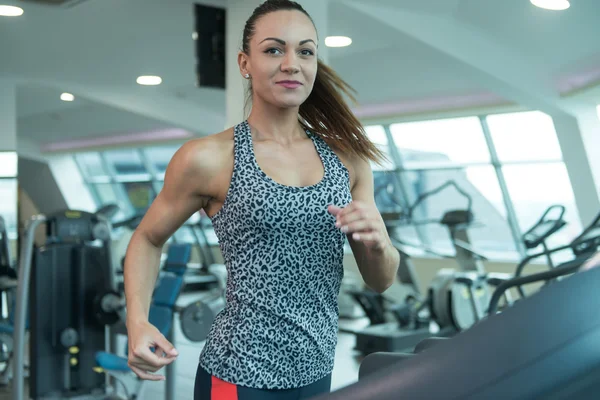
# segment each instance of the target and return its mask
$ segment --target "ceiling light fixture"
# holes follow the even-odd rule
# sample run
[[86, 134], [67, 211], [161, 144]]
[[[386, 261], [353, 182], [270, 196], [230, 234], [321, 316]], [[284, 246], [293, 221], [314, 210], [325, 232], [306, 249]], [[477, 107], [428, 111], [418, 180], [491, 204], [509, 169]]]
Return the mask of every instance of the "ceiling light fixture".
[[328, 47], [346, 47], [352, 44], [352, 39], [348, 37], [342, 36], [330, 36], [325, 38], [325, 45]]
[[535, 6], [545, 9], [559, 11], [565, 10], [569, 8], [570, 4], [569, 0], [529, 0]]
[[0, 16], [14, 17], [23, 15], [24, 12], [22, 8], [14, 6], [2, 5], [0, 5]]
[[75, 98], [73, 94], [67, 93], [62, 93], [60, 97], [61, 100], [63, 101], [70, 102], [74, 101]]
[[158, 76], [141, 76], [137, 78], [137, 83], [141, 85], [147, 85], [149, 86], [158, 85], [162, 83], [162, 79]]

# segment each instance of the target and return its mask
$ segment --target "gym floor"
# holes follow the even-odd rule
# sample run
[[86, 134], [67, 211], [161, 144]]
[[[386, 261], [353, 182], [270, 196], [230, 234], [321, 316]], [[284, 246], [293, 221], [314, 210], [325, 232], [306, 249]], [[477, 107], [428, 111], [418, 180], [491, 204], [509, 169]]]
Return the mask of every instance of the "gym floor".
[[[176, 388], [175, 399], [180, 400], [193, 400], [194, 381], [200, 353], [202, 349], [203, 343], [194, 343], [187, 340], [182, 334], [179, 323], [175, 323], [175, 346], [181, 354], [175, 364], [176, 378]], [[358, 355], [353, 349], [355, 341], [354, 335], [346, 333], [339, 333], [334, 370], [332, 380], [332, 391], [353, 383], [358, 379], [358, 370], [360, 362]], [[146, 400], [164, 400], [165, 382], [154, 382], [146, 381], [138, 398]], [[183, 294], [178, 301], [178, 304], [184, 306], [192, 302], [198, 296], [193, 294]], [[358, 327], [365, 324], [364, 320], [348, 321], [341, 320], [339, 324], [347, 328]], [[0, 400], [10, 400], [10, 386], [0, 389]], [[28, 393], [26, 384], [25, 399]], [[124, 394], [121, 389], [118, 394]]]

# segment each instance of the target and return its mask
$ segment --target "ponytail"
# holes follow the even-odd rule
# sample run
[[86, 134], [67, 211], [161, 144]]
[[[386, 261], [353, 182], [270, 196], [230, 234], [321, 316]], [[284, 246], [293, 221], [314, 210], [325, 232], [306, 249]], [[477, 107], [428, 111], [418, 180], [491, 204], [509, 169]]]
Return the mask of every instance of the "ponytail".
[[362, 125], [344, 100], [342, 93], [347, 95], [352, 101], [357, 103], [353, 95], [354, 89], [338, 76], [334, 70], [319, 60], [317, 73], [312, 92], [307, 99], [300, 107], [299, 111], [301, 124], [307, 129], [323, 138], [329, 145], [345, 154], [351, 154], [376, 163], [381, 163], [386, 160], [385, 154], [374, 144], [370, 141]]

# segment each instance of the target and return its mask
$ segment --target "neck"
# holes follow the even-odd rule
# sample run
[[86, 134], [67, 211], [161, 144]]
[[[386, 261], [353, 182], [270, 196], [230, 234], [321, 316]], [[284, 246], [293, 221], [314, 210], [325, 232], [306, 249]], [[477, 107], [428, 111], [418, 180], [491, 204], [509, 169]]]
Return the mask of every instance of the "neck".
[[251, 112], [248, 118], [248, 123], [257, 130], [260, 138], [274, 140], [281, 143], [290, 142], [294, 140], [299, 136], [304, 136], [304, 131], [298, 119], [299, 107], [287, 108], [278, 108], [259, 102], [253, 104]]

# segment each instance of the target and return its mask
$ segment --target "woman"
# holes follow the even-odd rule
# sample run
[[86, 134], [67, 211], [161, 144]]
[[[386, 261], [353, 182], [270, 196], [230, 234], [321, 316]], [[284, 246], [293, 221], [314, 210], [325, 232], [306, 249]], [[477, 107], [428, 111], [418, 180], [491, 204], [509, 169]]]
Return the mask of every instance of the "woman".
[[376, 291], [383, 292], [394, 282], [400, 255], [392, 246], [373, 198], [373, 179], [369, 161], [379, 161], [383, 156], [367, 138], [360, 124], [338, 93], [337, 88], [348, 94], [348, 88], [328, 67], [318, 62], [317, 33], [312, 20], [299, 4], [286, 0], [270, 0], [259, 6], [247, 22], [238, 59], [241, 74], [248, 80], [253, 107], [247, 121], [223, 132], [188, 142], [175, 154], [168, 167], [163, 190], [153, 203], [132, 238], [126, 255], [125, 280], [129, 342], [129, 365], [140, 378], [152, 380], [165, 379], [153, 373], [176, 359], [177, 351], [148, 321], [149, 303], [157, 274], [162, 245], [192, 214], [201, 209], [211, 218], [228, 271], [225, 309], [216, 317], [200, 359], [195, 386], [195, 399], [227, 398], [258, 399], [306, 398], [329, 390], [337, 337], [338, 310], [337, 299], [343, 274], [343, 246], [347, 236], [365, 282]]

